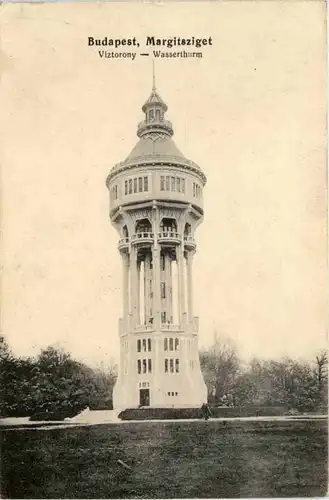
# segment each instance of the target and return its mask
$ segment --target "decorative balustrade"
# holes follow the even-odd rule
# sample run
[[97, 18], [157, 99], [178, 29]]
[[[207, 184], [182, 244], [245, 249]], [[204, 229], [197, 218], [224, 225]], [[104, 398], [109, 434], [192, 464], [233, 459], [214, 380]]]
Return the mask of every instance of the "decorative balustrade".
[[176, 324], [166, 323], [161, 323], [161, 330], [176, 331], [180, 331], [181, 329], [180, 325]]
[[[163, 231], [156, 233], [158, 241], [165, 240], [169, 240], [179, 242], [181, 241], [181, 237], [179, 233], [174, 231]], [[154, 232], [140, 232], [133, 234], [131, 240], [133, 243], [137, 241], [153, 241], [155, 236]], [[193, 236], [187, 235], [189, 236], [184, 236], [184, 244], [188, 246], [196, 246], [195, 240]], [[125, 237], [119, 239], [118, 245], [119, 249], [129, 245], [129, 237]]]
[[155, 327], [154, 326], [153, 324], [145, 324], [143, 325], [139, 325], [135, 326], [134, 331], [140, 333], [153, 331]]
[[195, 247], [196, 245], [195, 241], [194, 236], [190, 235], [184, 235], [184, 242], [185, 246]]
[[142, 242], [145, 241], [153, 241], [154, 237], [154, 233], [152, 232], [140, 232], [133, 234], [131, 239], [132, 241], [132, 243], [140, 241]]
[[158, 240], [175, 240], [178, 242], [180, 241], [180, 237], [179, 233], [171, 231], [164, 231], [157, 233], [157, 236]]
[[129, 239], [128, 237], [124, 237], [124, 238], [119, 239], [118, 246], [119, 249], [124, 247], [128, 245], [129, 243]]
[[139, 131], [144, 129], [145, 128], [152, 128], [157, 126], [164, 127], [170, 129], [172, 129], [172, 122], [168, 120], [160, 120], [155, 118], [155, 119], [148, 121], [146, 121], [144, 120], [138, 123], [138, 127], [137, 130]]

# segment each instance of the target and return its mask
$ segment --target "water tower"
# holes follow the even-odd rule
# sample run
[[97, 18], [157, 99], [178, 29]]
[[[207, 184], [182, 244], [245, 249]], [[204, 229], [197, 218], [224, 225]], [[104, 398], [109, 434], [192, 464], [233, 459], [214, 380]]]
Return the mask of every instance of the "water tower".
[[112, 168], [106, 182], [110, 195], [110, 220], [119, 233], [118, 249], [121, 256], [123, 271], [123, 313], [119, 320], [120, 358], [118, 378], [114, 389], [113, 402], [115, 409], [130, 408], [141, 406], [162, 407], [174, 407], [199, 406], [207, 400], [207, 391], [200, 368], [198, 349], [198, 317], [194, 316], [193, 303], [193, 257], [196, 251], [195, 230], [203, 219], [203, 189], [207, 179], [197, 164], [185, 158], [173, 141], [173, 124], [165, 118], [167, 107], [153, 84], [151, 95], [142, 107], [145, 116], [137, 129], [138, 142], [126, 159]]

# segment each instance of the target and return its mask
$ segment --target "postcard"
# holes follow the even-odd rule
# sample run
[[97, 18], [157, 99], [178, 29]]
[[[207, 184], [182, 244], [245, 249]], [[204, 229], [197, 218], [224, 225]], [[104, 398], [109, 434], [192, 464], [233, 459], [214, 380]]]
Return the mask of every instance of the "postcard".
[[2, 240], [0, 385], [1, 493], [2, 498], [241, 498], [320, 497], [327, 493], [327, 399], [328, 385], [327, 326], [327, 98], [326, 5], [323, 1], [137, 2], [63, 2], [4, 2], [1, 6], [1, 222]]

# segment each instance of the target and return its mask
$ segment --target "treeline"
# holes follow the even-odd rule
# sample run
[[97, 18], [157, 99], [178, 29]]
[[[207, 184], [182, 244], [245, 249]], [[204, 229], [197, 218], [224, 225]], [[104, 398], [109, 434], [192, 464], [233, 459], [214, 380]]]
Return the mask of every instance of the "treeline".
[[310, 361], [300, 361], [286, 357], [279, 360], [263, 360], [255, 358], [246, 363], [241, 362], [236, 349], [230, 342], [222, 342], [217, 339], [209, 349], [201, 351], [200, 356], [201, 367], [208, 390], [208, 404], [219, 406], [282, 406], [290, 410], [294, 410], [298, 412], [327, 412], [328, 385], [328, 356], [326, 351], [321, 351]]
[[73, 359], [70, 354], [59, 347], [50, 346], [42, 350], [36, 358], [27, 357], [21, 358], [14, 356], [5, 340], [1, 337], [0, 342], [0, 417], [23, 416], [31, 416], [34, 420], [61, 419], [74, 416], [87, 407], [91, 409], [112, 409], [112, 392], [116, 377], [116, 366], [107, 367], [103, 366], [93, 369]]
[[[21, 416], [29, 416], [36, 420], [61, 419], [74, 416], [87, 407], [95, 410], [112, 409], [112, 394], [117, 375], [115, 365], [92, 368], [74, 359], [60, 347], [50, 346], [42, 350], [37, 357], [15, 357], [4, 339], [0, 337], [0, 417]], [[281, 406], [293, 411], [302, 412], [326, 412], [328, 388], [328, 359], [326, 351], [319, 352], [312, 361], [299, 361], [288, 358], [277, 360], [263, 360], [254, 358], [246, 364], [241, 360], [235, 347], [229, 342], [216, 340], [211, 347], [200, 352], [201, 367], [208, 390], [208, 403], [213, 406], [243, 407], [250, 406]]]

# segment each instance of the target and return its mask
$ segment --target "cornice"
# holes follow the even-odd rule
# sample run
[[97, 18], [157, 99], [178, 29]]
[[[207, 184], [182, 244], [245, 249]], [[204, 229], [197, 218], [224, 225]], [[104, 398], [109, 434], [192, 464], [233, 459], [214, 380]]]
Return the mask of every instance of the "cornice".
[[154, 199], [146, 202], [142, 202], [138, 203], [135, 202], [124, 204], [120, 206], [113, 210], [110, 214], [111, 219], [115, 221], [117, 218], [125, 213], [128, 213], [144, 209], [149, 209], [174, 208], [180, 210], [184, 210], [188, 213], [195, 215], [198, 219], [203, 216], [203, 211], [190, 203], [186, 202], [175, 202], [165, 201]]
[[162, 169], [165, 167], [176, 167], [187, 170], [197, 175], [203, 181], [203, 186], [206, 184], [207, 178], [198, 165], [194, 162], [185, 158], [161, 155], [157, 156], [153, 155], [149, 157], [146, 156], [142, 157], [138, 157], [128, 162], [121, 162], [115, 165], [111, 170], [106, 179], [106, 184], [108, 188], [110, 181], [118, 175], [123, 173], [123, 172], [142, 167], [146, 167], [151, 170], [157, 170]]

